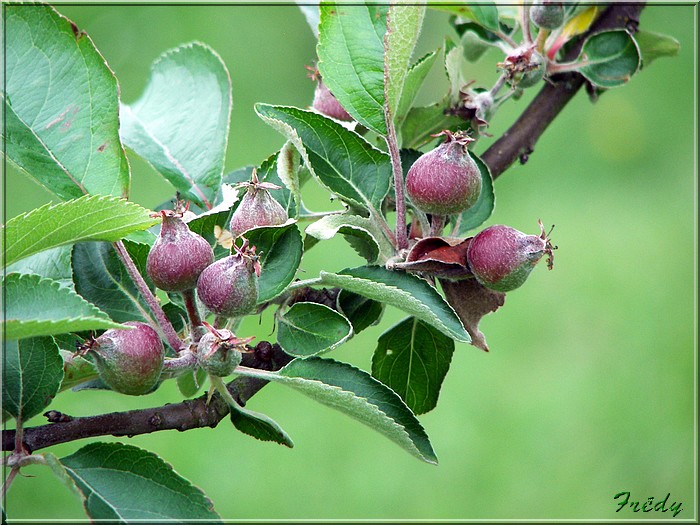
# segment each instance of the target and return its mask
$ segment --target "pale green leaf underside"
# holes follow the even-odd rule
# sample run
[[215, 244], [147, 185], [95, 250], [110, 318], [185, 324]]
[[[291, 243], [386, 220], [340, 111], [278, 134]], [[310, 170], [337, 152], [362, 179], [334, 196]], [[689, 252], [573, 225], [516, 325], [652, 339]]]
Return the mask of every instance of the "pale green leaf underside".
[[206, 45], [194, 42], [167, 51], [154, 62], [145, 92], [139, 100], [130, 105], [122, 105], [122, 126], [120, 131], [123, 142], [147, 161], [187, 198], [204, 207], [210, 208], [221, 182], [232, 105], [231, 82], [226, 66], [218, 55]]
[[324, 3], [320, 6], [319, 38], [317, 47], [318, 67], [324, 83], [350, 115], [365, 126], [381, 135], [386, 135], [386, 125], [384, 117], [384, 37], [386, 30], [386, 21], [387, 5], [351, 5]]
[[69, 456], [62, 458], [61, 462], [83, 495], [85, 510], [91, 519], [119, 520], [125, 522], [136, 520], [176, 521], [201, 520], [220, 520], [211, 502], [203, 492], [173, 470], [172, 466], [154, 454], [134, 446], [117, 443], [94, 443], [86, 446]]
[[411, 316], [380, 335], [372, 360], [372, 375], [397, 393], [415, 414], [422, 414], [431, 410], [436, 406], [441, 386], [449, 367], [454, 350], [454, 341], [429, 325]]
[[110, 328], [121, 328], [120, 324], [113, 322], [106, 314], [71, 290], [53, 281], [31, 274], [24, 275], [10, 274], [3, 281], [6, 297], [3, 327], [6, 339], [18, 339], [43, 335], [49, 335], [88, 330], [94, 330]]
[[422, 5], [410, 5], [394, 4], [389, 7], [387, 29], [385, 36], [385, 94], [391, 116], [395, 118], [401, 99], [405, 80], [410, 64], [410, 60], [420, 32], [426, 8]]
[[322, 304], [306, 302], [297, 302], [285, 314], [279, 317], [277, 326], [278, 330], [277, 340], [285, 352], [291, 355], [302, 357], [310, 356], [329, 351], [344, 343], [352, 334], [352, 327], [349, 321], [340, 313]]
[[379, 266], [366, 266], [344, 270], [336, 274], [324, 272], [320, 273], [321, 283], [325, 285], [336, 286], [356, 293], [377, 301], [394, 306], [422, 320], [436, 328], [449, 337], [462, 342], [471, 342], [469, 335], [465, 330], [455, 312], [436, 290], [423, 280], [413, 275], [398, 271], [391, 271]]
[[39, 413], [48, 405], [59, 390], [63, 376], [63, 360], [53, 339], [49, 337], [34, 337], [18, 341], [14, 340], [7, 340], [4, 345], [2, 393], [2, 412], [25, 421]]
[[[83, 197], [54, 205], [48, 204], [29, 212], [10, 219], [4, 227], [6, 240], [6, 263], [10, 264], [20, 259], [45, 250], [64, 245], [87, 240], [116, 241], [135, 231], [144, 230], [160, 221], [149, 216], [150, 211], [129, 201], [113, 197], [95, 195]], [[0, 249], [5, 246], [0, 238]]]
[[117, 80], [89, 38], [48, 5], [30, 4], [8, 5], [5, 11], [5, 64], [6, 154], [10, 160], [61, 199], [75, 198], [87, 193], [121, 196], [128, 194], [130, 181], [129, 168], [119, 137], [118, 96]]
[[348, 364], [316, 357], [296, 359], [278, 372], [267, 372], [246, 368], [236, 369], [242, 374], [281, 383], [290, 386], [320, 403], [340, 411], [382, 434], [416, 457], [429, 463], [437, 464], [437, 460], [427, 435], [415, 416], [397, 394], [365, 372]]
[[325, 187], [345, 200], [370, 210], [377, 210], [389, 190], [391, 182], [391, 166], [389, 156], [369, 144], [365, 139], [334, 121], [316, 113], [292, 107], [256, 104], [255, 109], [257, 113], [263, 120], [282, 133], [296, 146], [312, 173]]

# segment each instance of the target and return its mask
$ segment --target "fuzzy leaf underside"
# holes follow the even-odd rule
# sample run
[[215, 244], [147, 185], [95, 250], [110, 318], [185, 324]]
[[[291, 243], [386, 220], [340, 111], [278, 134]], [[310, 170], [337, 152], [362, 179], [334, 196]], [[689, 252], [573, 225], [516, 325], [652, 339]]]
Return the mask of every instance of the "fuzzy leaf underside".
[[284, 384], [299, 391], [320, 403], [340, 411], [382, 434], [416, 457], [429, 463], [437, 464], [437, 459], [427, 436], [424, 430], [414, 415], [397, 394], [365, 372], [345, 363], [317, 357], [310, 357], [303, 359], [295, 359], [278, 372], [263, 372], [252, 369], [239, 369], [243, 374]]
[[415, 276], [399, 271], [392, 271], [376, 266], [366, 266], [343, 270], [338, 273], [320, 272], [321, 284], [339, 287], [359, 294], [374, 300], [394, 306], [422, 320], [436, 328], [449, 337], [459, 341], [470, 342], [471, 340], [453, 309], [448, 305], [436, 290], [423, 280]]

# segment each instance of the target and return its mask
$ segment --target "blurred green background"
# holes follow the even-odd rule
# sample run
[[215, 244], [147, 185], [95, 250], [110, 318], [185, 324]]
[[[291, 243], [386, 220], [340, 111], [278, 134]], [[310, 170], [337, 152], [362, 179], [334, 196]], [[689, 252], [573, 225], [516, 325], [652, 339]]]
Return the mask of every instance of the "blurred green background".
[[[630, 490], [633, 500], [683, 501], [678, 519], [695, 517], [696, 471], [695, 398], [696, 196], [694, 97], [694, 6], [651, 5], [642, 12], [641, 28], [672, 34], [682, 43], [679, 57], [658, 60], [624, 87], [606, 92], [595, 105], [581, 92], [545, 133], [525, 166], [515, 166], [496, 181], [497, 208], [487, 224], [502, 223], [536, 234], [538, 218], [555, 226], [552, 239], [559, 246], [552, 273], [542, 263], [523, 288], [509, 294], [504, 307], [481, 322], [492, 352], [487, 354], [459, 343], [436, 409], [420, 418], [440, 459], [439, 467], [421, 463], [372, 430], [277, 384], [265, 388], [248, 406], [277, 420], [296, 442], [294, 450], [257, 441], [235, 431], [225, 420], [217, 428], [137, 436], [125, 441], [155, 451], [208, 494], [222, 517], [229, 519], [667, 519], [669, 514], [618, 512], [614, 494]], [[234, 104], [226, 169], [259, 163], [282, 145], [284, 139], [253, 114], [254, 102], [308, 106], [314, 90], [303, 66], [315, 59], [315, 40], [298, 7], [279, 5], [242, 6], [57, 6], [90, 36], [120, 80], [122, 100], [132, 103], [144, 89], [151, 62], [164, 50], [193, 39], [207, 43], [220, 54], [231, 72]], [[81, 504], [45, 468], [32, 467], [12, 487], [5, 507], [9, 518], [84, 519]], [[51, 408], [76, 416], [177, 402], [181, 397], [174, 385], [166, 385], [153, 395], [136, 399], [98, 391], [60, 393]], [[8, 170], [4, 198], [8, 218], [50, 201], [52, 197], [22, 174]], [[304, 255], [301, 278], [362, 263], [353, 251], [337, 239]], [[330, 356], [368, 369], [377, 336], [404, 316], [389, 308], [381, 325], [367, 330]], [[172, 190], [143, 162], [131, 154], [133, 200], [151, 208], [169, 197]], [[420, 54], [439, 47], [450, 32], [445, 13], [429, 11], [418, 48]], [[497, 78], [495, 63], [503, 58], [493, 51], [480, 63], [464, 69], [465, 77], [487, 85]], [[528, 95], [507, 105], [494, 117], [489, 130], [497, 138], [527, 105]], [[424, 104], [438, 98], [448, 85], [437, 65], [420, 97]], [[247, 319], [240, 334], [271, 337], [271, 317]], [[328, 209], [328, 195], [307, 185], [305, 197], [312, 209]], [[53, 447], [50, 451], [62, 457], [86, 444], [82, 441]], [[486, 139], [475, 150], [481, 154], [493, 139]], [[39, 416], [28, 425], [43, 424]]]

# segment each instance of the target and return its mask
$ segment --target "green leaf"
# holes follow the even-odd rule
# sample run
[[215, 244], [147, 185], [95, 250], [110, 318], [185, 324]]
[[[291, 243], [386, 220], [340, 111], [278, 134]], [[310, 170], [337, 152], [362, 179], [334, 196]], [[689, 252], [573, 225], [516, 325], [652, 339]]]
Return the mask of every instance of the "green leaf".
[[457, 116], [445, 114], [445, 110], [449, 108], [449, 97], [445, 97], [442, 101], [426, 107], [414, 107], [409, 110], [403, 123], [400, 132], [402, 140], [402, 148], [419, 148], [434, 138], [431, 135], [446, 129], [456, 129], [465, 122]]
[[65, 287], [73, 288], [72, 278], [71, 257], [72, 245], [65, 245], [58, 247], [49, 249], [25, 258], [6, 267], [6, 273], [33, 274], [56, 281]]
[[149, 210], [128, 201], [114, 197], [98, 196], [86, 196], [54, 205], [49, 204], [10, 219], [4, 227], [5, 245], [0, 238], [0, 248], [6, 247], [6, 265], [15, 261], [50, 248], [87, 240], [118, 241], [133, 231], [144, 230], [159, 222], [157, 218], [149, 217]]
[[332, 350], [350, 338], [353, 332], [350, 322], [340, 313], [322, 304], [307, 302], [299, 302], [292, 305], [278, 320], [277, 326], [278, 330], [277, 341], [286, 353], [294, 356], [303, 357], [315, 355]]
[[357, 334], [368, 327], [378, 323], [383, 313], [383, 305], [379, 302], [367, 298], [361, 295], [345, 290], [340, 290], [336, 301], [339, 311], [351, 322], [353, 329], [353, 333]]
[[372, 376], [389, 387], [398, 394], [415, 414], [423, 414], [433, 409], [436, 405], [443, 380], [448, 371], [454, 350], [454, 341], [429, 325], [413, 317], [409, 317], [380, 336], [372, 360]]
[[232, 103], [230, 76], [221, 58], [206, 45], [194, 42], [167, 51], [154, 62], [145, 92], [138, 101], [130, 105], [122, 105], [123, 112], [121, 134], [124, 143], [147, 161], [188, 199], [202, 207], [211, 208], [214, 197], [221, 183]]
[[154, 454], [134, 446], [117, 443], [93, 443], [60, 460], [63, 465], [83, 495], [85, 509], [91, 520], [117, 520], [121, 522], [130, 522], [136, 520], [151, 520], [160, 521], [219, 520], [211, 502], [200, 489], [174, 471], [172, 467]]
[[325, 285], [336, 286], [359, 294], [374, 300], [394, 306], [412, 315], [436, 328], [449, 337], [464, 342], [470, 342], [470, 338], [454, 311], [444, 300], [436, 290], [425, 281], [413, 275], [398, 271], [392, 271], [376, 266], [364, 266], [356, 268], [346, 269], [336, 274], [324, 272], [320, 273], [321, 283]]
[[260, 257], [262, 269], [258, 283], [258, 302], [262, 303], [270, 300], [282, 293], [294, 278], [298, 269], [303, 251], [303, 243], [300, 233], [295, 223], [282, 225], [258, 228], [248, 231], [245, 235], [251, 246], [256, 246], [256, 252]]
[[306, 234], [319, 240], [327, 240], [339, 233], [343, 234], [349, 242], [351, 238], [359, 239], [362, 243], [351, 243], [361, 256], [366, 259], [368, 263], [372, 264], [378, 261], [384, 262], [393, 256], [393, 247], [376, 225], [371, 219], [348, 213], [328, 215], [316, 221], [307, 227], [305, 231]]
[[5, 90], [4, 97], [6, 116], [4, 135], [8, 159], [61, 199], [75, 198], [87, 193], [120, 196], [127, 196], [130, 183], [129, 167], [119, 138], [118, 87], [116, 78], [87, 35], [48, 5], [30, 4], [8, 5], [5, 11]]
[[644, 30], [638, 30], [633, 36], [639, 47], [642, 59], [643, 66], [646, 67], [657, 58], [668, 56], [676, 56], [679, 52], [680, 48], [680, 44], [676, 39], [671, 36]]
[[300, 207], [301, 199], [299, 178], [300, 158], [299, 153], [288, 140], [278, 153], [265, 160], [257, 170], [258, 179], [262, 182], [269, 182], [282, 187], [277, 190], [270, 190], [271, 196], [286, 210], [289, 218], [296, 218]]
[[394, 119], [396, 118], [404, 87], [405, 80], [409, 69], [411, 57], [420, 33], [425, 12], [425, 5], [413, 5], [391, 4], [387, 16], [387, 28], [384, 40], [385, 51], [384, 56], [386, 106]]
[[334, 121], [316, 113], [291, 107], [256, 104], [255, 110], [262, 119], [293, 142], [312, 173], [325, 187], [342, 198], [358, 206], [371, 210], [379, 209], [381, 203], [387, 194], [391, 184], [391, 165], [389, 156], [371, 145], [365, 139]]
[[388, 5], [367, 4], [363, 5], [348, 5], [332, 3], [325, 3], [320, 6], [319, 38], [317, 48], [319, 61], [317, 65], [324, 83], [350, 115], [366, 127], [381, 135], [387, 134], [384, 112], [384, 39]]
[[110, 316], [116, 322], [138, 321], [149, 322], [150, 317], [148, 308], [111, 244], [99, 242], [76, 243], [72, 253], [73, 277], [76, 291], [83, 297], [96, 305]]
[[179, 391], [185, 397], [189, 398], [194, 396], [199, 391], [207, 376], [206, 371], [200, 367], [195, 370], [188, 370], [180, 375], [177, 376], [176, 380]]
[[297, 358], [278, 372], [267, 372], [254, 369], [240, 368], [236, 371], [245, 375], [282, 383], [297, 390], [322, 404], [343, 412], [385, 436], [416, 457], [429, 463], [437, 464], [437, 460], [427, 435], [415, 416], [397, 394], [365, 372], [348, 364], [328, 359], [310, 357], [302, 359]]
[[68, 473], [65, 467], [60, 463], [60, 459], [52, 453], [43, 453], [42, 455], [45, 459], [47, 464], [58, 480], [76, 496], [82, 500], [82, 494], [73, 479]]
[[492, 30], [499, 30], [499, 13], [495, 3], [489, 2], [472, 3], [466, 4], [462, 3], [458, 4], [428, 4], [429, 7], [439, 10], [448, 12], [474, 21], [482, 26]]
[[52, 401], [53, 397], [57, 394], [63, 378], [63, 360], [60, 355], [58, 347], [51, 337], [33, 337], [18, 341], [14, 340], [5, 340], [4, 347], [2, 393], [2, 406], [3, 412], [25, 421], [41, 412]]
[[423, 83], [438, 56], [438, 52], [434, 51], [425, 55], [410, 67], [406, 74], [399, 104], [395, 114], [395, 118], [397, 122], [401, 122], [405, 117], [414, 102]]
[[293, 448], [294, 444], [289, 435], [273, 420], [264, 414], [258, 413], [237, 405], [230, 411], [230, 417], [234, 427], [243, 433], [262, 441], [271, 441]]
[[641, 64], [641, 57], [639, 48], [633, 37], [624, 30], [613, 30], [597, 33], [587, 38], [583, 45], [579, 60], [583, 60], [585, 64], [578, 69], [591, 83], [598, 87], [609, 88], [620, 86], [626, 83], [638, 70]]
[[61, 287], [59, 283], [30, 274], [25, 275], [9, 274], [2, 282], [6, 296], [3, 328], [6, 339], [20, 339], [28, 337], [121, 327], [118, 323], [113, 322], [106, 314], [68, 288]]
[[65, 336], [63, 337], [68, 340], [63, 348], [67, 346], [72, 350], [66, 350], [62, 349], [62, 344], [61, 337], [54, 336], [53, 339], [59, 347], [61, 356], [63, 360], [63, 368], [64, 374], [59, 391], [60, 392], [95, 379], [99, 377], [97, 369], [93, 363], [75, 352], [76, 344], [80, 339], [75, 335]]
[[475, 204], [461, 214], [459, 225], [457, 232], [452, 236], [463, 237], [465, 233], [483, 224], [491, 215], [495, 206], [495, 197], [492, 178], [488, 166], [478, 157], [470, 151], [470, 155], [479, 168], [482, 181], [482, 186], [480, 195]]

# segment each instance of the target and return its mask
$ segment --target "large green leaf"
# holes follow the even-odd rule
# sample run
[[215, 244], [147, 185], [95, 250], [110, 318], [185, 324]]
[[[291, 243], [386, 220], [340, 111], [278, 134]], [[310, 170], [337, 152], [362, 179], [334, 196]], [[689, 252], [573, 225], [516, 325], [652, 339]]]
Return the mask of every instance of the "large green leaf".
[[366, 127], [382, 135], [387, 133], [384, 115], [384, 38], [388, 5], [372, 4], [349, 5], [333, 3], [323, 3], [320, 7], [319, 39], [317, 47], [318, 65], [323, 81], [347, 112]]
[[149, 322], [150, 318], [147, 306], [111, 244], [102, 242], [76, 243], [72, 253], [73, 277], [76, 291], [83, 297], [96, 305], [117, 322], [123, 322], [136, 320]]
[[278, 372], [267, 372], [254, 369], [242, 368], [236, 370], [242, 374], [281, 383], [293, 388], [323, 404], [347, 414], [385, 436], [419, 459], [437, 465], [437, 460], [427, 435], [415, 416], [397, 394], [365, 372], [348, 364], [316, 357], [310, 357], [303, 359], [295, 359]]
[[128, 164], [119, 138], [118, 91], [117, 80], [87, 35], [48, 5], [30, 4], [8, 4], [4, 10], [5, 22], [5, 89], [4, 98], [6, 117], [4, 133], [7, 157], [20, 168], [61, 199], [75, 198], [87, 193], [120, 196], [128, 195], [130, 180]]
[[379, 266], [365, 266], [343, 270], [338, 273], [320, 272], [321, 283], [325, 285], [337, 286], [380, 302], [392, 305], [412, 315], [436, 328], [449, 337], [464, 342], [470, 342], [471, 340], [453, 309], [448, 305], [436, 290], [425, 281], [413, 275], [399, 271], [391, 271]]
[[679, 53], [680, 47], [680, 42], [671, 36], [644, 30], [639, 30], [633, 36], [639, 47], [644, 67], [648, 67], [655, 59], [665, 56], [675, 56]]
[[2, 394], [2, 412], [25, 421], [37, 414], [44, 408], [49, 405], [53, 397], [57, 394], [63, 378], [63, 360], [60, 355], [58, 347], [51, 337], [33, 337], [18, 341], [14, 340], [9, 340], [4, 343]]
[[119, 443], [93, 443], [60, 460], [68, 473], [72, 477], [83, 496], [85, 510], [92, 520], [116, 520], [120, 522], [131, 522], [137, 520], [161, 521], [220, 520], [211, 502], [200, 489], [174, 471], [172, 467], [155, 454], [131, 445]]
[[396, 118], [404, 87], [404, 83], [409, 69], [411, 57], [421, 29], [425, 12], [425, 5], [407, 5], [396, 3], [390, 5], [387, 17], [387, 28], [384, 40], [385, 53], [384, 57], [385, 79], [385, 95], [388, 108], [392, 117]]
[[389, 190], [391, 182], [391, 165], [389, 156], [371, 145], [365, 139], [334, 121], [316, 113], [291, 107], [256, 104], [255, 109], [258, 115], [269, 124], [290, 139], [300, 151], [302, 157], [312, 172], [323, 185], [343, 199], [370, 210], [378, 209]]
[[120, 133], [125, 144], [149, 162], [186, 198], [192, 200], [202, 207], [210, 208], [221, 181], [229, 129], [230, 114], [232, 105], [231, 82], [226, 66], [218, 55], [206, 45], [194, 42], [167, 51], [154, 62], [145, 92], [138, 101], [130, 105], [122, 105], [123, 116]]
[[121, 327], [118, 323], [113, 322], [106, 314], [68, 288], [62, 286], [57, 282], [34, 275], [9, 274], [2, 282], [6, 299], [3, 326], [5, 337], [9, 339], [18, 339], [86, 330], [95, 330]]
[[6, 245], [0, 236], [0, 249], [7, 247], [5, 253], [7, 264], [50, 248], [87, 240], [117, 241], [134, 231], [144, 230], [157, 223], [160, 219], [149, 217], [149, 211], [131, 202], [119, 198], [102, 196], [86, 196], [55, 205], [47, 204], [41, 207], [10, 219], [3, 229]]
[[300, 263], [303, 251], [303, 244], [299, 230], [295, 223], [284, 225], [258, 228], [248, 231], [245, 235], [251, 246], [255, 246], [262, 268], [258, 284], [258, 302], [262, 303], [272, 299], [284, 291], [294, 278]]
[[463, 237], [466, 232], [479, 226], [487, 220], [491, 215], [495, 206], [495, 197], [492, 178], [488, 167], [481, 159], [471, 152], [469, 153], [477, 165], [480, 171], [482, 182], [481, 192], [475, 204], [461, 214], [457, 231], [455, 236]]
[[579, 72], [585, 76], [595, 86], [603, 88], [609, 88], [623, 85], [637, 72], [641, 64], [641, 57], [639, 48], [634, 38], [626, 30], [612, 30], [598, 33], [587, 38], [583, 45], [579, 60], [583, 60], [585, 65], [579, 68]]
[[336, 311], [322, 304], [307, 302], [300, 302], [295, 304], [279, 317], [277, 326], [278, 332], [277, 341], [286, 353], [294, 356], [305, 357], [332, 350], [347, 340], [352, 334], [352, 327], [348, 319]]
[[454, 349], [454, 341], [429, 325], [413, 317], [409, 317], [380, 336], [372, 360], [372, 375], [400, 395], [409, 408], [416, 414], [422, 414], [431, 410], [436, 406], [441, 385], [449, 368]]

